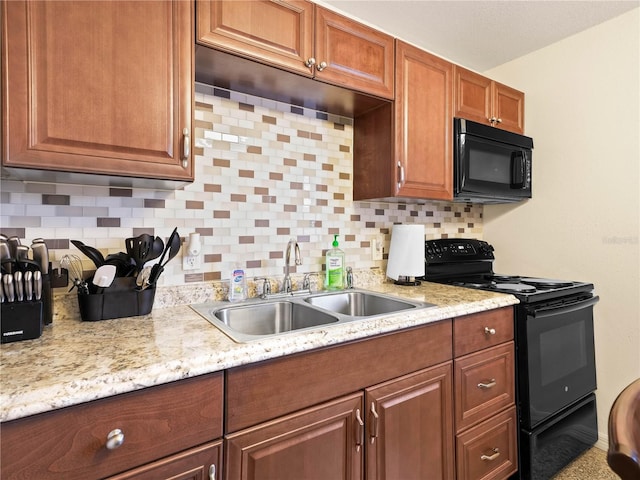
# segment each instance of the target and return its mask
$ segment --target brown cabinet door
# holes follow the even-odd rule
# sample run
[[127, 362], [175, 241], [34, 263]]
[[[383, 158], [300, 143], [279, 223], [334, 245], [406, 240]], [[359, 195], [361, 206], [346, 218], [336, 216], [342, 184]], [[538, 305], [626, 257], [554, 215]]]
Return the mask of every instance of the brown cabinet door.
[[395, 115], [396, 137], [396, 196], [442, 200], [453, 200], [452, 131], [453, 127], [452, 104], [452, 86], [453, 64], [401, 41], [396, 42], [396, 110]]
[[454, 74], [455, 93], [454, 98], [454, 117], [459, 117], [500, 128], [520, 134], [524, 134], [524, 93], [494, 81], [481, 75], [455, 65]]
[[184, 142], [191, 129], [193, 86], [193, 8], [190, 2], [179, 1], [115, 2], [55, 1], [3, 2], [3, 103], [3, 165], [70, 172], [99, 173], [148, 178], [193, 180], [193, 166], [189, 155], [185, 156]]
[[393, 99], [394, 95], [394, 39], [390, 36], [316, 5], [315, 16], [315, 39], [316, 79], [386, 98]]
[[225, 479], [230, 480], [323, 480], [360, 479], [362, 474], [364, 429], [362, 407], [363, 395], [359, 393], [348, 396], [280, 418], [237, 433], [227, 436], [226, 444]]
[[452, 370], [451, 361], [445, 364], [434, 367], [366, 389], [367, 434], [365, 442], [367, 446], [367, 467], [366, 478], [371, 480], [396, 479], [454, 479], [454, 449], [452, 401]]
[[493, 82], [493, 111], [498, 123], [497, 127], [520, 134], [524, 134], [524, 93], [497, 82]]
[[289, 0], [285, 1], [269, 0], [234, 1], [224, 0], [198, 0], [196, 5], [197, 13], [197, 42], [221, 50], [241, 55], [255, 60], [309, 76], [313, 75], [313, 69], [304, 64], [313, 56], [313, 4], [305, 0]]
[[456, 452], [457, 480], [504, 480], [517, 471], [518, 463], [516, 431], [517, 433], [517, 422], [515, 405], [486, 421], [466, 431], [456, 438]]
[[490, 124], [490, 119], [492, 115], [492, 81], [488, 78], [458, 66], [455, 66], [455, 99], [454, 116], [464, 118], [484, 124]]
[[181, 453], [124, 473], [111, 477], [107, 480], [181, 480], [222, 479], [222, 441], [220, 440]]

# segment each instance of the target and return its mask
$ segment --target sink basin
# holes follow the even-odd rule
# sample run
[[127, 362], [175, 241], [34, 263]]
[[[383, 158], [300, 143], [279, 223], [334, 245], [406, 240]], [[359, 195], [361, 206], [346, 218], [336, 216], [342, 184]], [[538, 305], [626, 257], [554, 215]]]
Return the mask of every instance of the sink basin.
[[243, 342], [294, 331], [316, 327], [337, 322], [339, 320], [336, 316], [301, 303], [285, 300], [281, 301], [247, 304], [217, 308], [205, 305], [195, 305], [191, 307], [237, 342]]
[[344, 291], [342, 292], [330, 293], [311, 296], [304, 300], [314, 306], [333, 312], [352, 317], [364, 317], [392, 313], [404, 310], [430, 306], [434, 305], [418, 302], [412, 302], [385, 295], [367, 292], [357, 291]]

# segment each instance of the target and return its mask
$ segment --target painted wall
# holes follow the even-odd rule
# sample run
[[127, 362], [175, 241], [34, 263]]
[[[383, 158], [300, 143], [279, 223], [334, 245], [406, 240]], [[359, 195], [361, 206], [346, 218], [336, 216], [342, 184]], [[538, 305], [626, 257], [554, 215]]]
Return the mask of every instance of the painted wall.
[[640, 182], [640, 72], [640, 8], [543, 49], [491, 70], [486, 75], [526, 92], [525, 132], [534, 138], [534, 184], [533, 199], [519, 206], [485, 206], [484, 238], [495, 246], [498, 253], [496, 272], [520, 272], [544, 277], [592, 281], [601, 300], [595, 309], [595, 332], [598, 387], [597, 393], [600, 446], [606, 448], [608, 412], [617, 394], [634, 379], [640, 377], [640, 258], [639, 254]]

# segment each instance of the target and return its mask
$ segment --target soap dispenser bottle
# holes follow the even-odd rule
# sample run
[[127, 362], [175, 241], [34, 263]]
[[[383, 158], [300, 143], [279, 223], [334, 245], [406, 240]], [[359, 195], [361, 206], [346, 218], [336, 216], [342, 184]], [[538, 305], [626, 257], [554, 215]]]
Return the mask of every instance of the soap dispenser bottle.
[[345, 268], [345, 255], [343, 251], [338, 248], [339, 244], [337, 240], [338, 235], [336, 234], [332, 243], [333, 248], [327, 251], [326, 256], [326, 274], [325, 287], [329, 290], [339, 290], [344, 288]]

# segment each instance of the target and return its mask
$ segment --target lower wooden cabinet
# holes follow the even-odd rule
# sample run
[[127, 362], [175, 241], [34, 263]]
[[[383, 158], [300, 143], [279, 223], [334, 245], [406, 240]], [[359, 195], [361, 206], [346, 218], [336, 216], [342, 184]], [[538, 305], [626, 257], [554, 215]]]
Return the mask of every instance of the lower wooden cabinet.
[[222, 437], [222, 422], [223, 374], [219, 372], [144, 389], [4, 423], [0, 427], [1, 479], [6, 480], [31, 478], [41, 480], [88, 480], [104, 478], [155, 462], [161, 461], [151, 466], [159, 474], [145, 473], [140, 476], [124, 476], [115, 478], [161, 478], [160, 472], [195, 470], [205, 464], [202, 457], [176, 458], [174, 463], [169, 457]]
[[504, 480], [517, 471], [518, 466], [517, 443], [518, 424], [515, 406], [515, 357], [513, 337], [513, 310], [509, 307], [457, 318], [454, 321], [454, 389], [456, 445], [456, 472], [458, 480]]
[[358, 392], [226, 436], [226, 480], [296, 480], [413, 479], [454, 479], [454, 453], [452, 399], [452, 363], [443, 364], [379, 384]]
[[499, 414], [459, 435], [457, 439], [456, 456], [457, 480], [494, 480], [505, 479], [517, 471], [517, 422], [515, 405]]
[[451, 362], [445, 364], [411, 374], [367, 389], [366, 394], [367, 428], [366, 449], [366, 480], [398, 479], [454, 479], [454, 463], [452, 407], [451, 395], [452, 381], [452, 371]]
[[203, 445], [135, 469], [108, 478], [107, 480], [201, 480], [207, 479], [214, 480], [222, 479], [222, 439], [218, 441]]
[[364, 448], [363, 397], [361, 392], [270, 421], [226, 437], [226, 480], [316, 480], [355, 480], [361, 478]]

